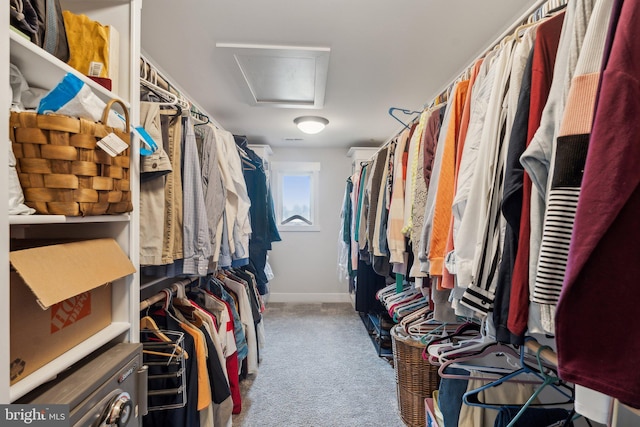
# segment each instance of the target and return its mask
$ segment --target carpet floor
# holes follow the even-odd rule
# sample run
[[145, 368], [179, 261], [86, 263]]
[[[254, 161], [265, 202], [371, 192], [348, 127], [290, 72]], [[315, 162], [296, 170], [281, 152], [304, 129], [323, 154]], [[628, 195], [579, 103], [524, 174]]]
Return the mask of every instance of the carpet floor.
[[242, 400], [242, 413], [233, 417], [233, 427], [404, 427], [397, 410], [396, 385], [393, 367], [384, 359], [378, 357], [362, 321], [349, 303], [296, 304], [292, 303], [269, 303], [264, 314], [266, 344], [260, 351], [261, 361], [258, 373], [241, 382]]

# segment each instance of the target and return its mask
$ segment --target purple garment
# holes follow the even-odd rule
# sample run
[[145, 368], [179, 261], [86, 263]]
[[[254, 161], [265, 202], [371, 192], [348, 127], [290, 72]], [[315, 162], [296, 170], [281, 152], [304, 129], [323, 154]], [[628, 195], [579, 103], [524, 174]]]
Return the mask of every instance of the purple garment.
[[557, 309], [556, 326], [560, 376], [564, 379], [610, 395], [633, 407], [640, 408], [640, 370], [634, 369], [640, 349], [640, 329], [638, 325], [637, 308], [640, 295], [638, 280], [640, 273], [640, 222], [637, 217], [640, 210], [640, 170], [637, 163], [640, 155], [640, 40], [634, 32], [640, 19], [640, 2], [617, 0], [614, 6], [603, 64], [597, 105], [570, 249], [565, 280]]

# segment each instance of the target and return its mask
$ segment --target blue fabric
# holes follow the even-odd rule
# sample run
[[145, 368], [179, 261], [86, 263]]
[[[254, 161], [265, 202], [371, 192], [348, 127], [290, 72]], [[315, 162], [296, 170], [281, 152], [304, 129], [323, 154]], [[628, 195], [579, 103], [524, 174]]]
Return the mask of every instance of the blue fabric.
[[[469, 380], [442, 378], [439, 387], [438, 401], [440, 410], [443, 415], [444, 427], [457, 427], [463, 402], [463, 394], [467, 391], [468, 381]], [[463, 369], [447, 367], [444, 371], [445, 374], [468, 375], [468, 371]]]
[[[569, 411], [561, 408], [538, 408], [529, 407], [525, 411], [518, 419], [515, 423], [513, 427], [544, 427], [549, 426], [559, 421], [567, 419], [569, 415]], [[514, 419], [515, 415], [519, 412], [520, 408], [516, 407], [503, 407], [499, 410], [493, 427], [505, 427]], [[568, 427], [572, 427], [574, 423], [570, 422], [565, 425]]]
[[234, 331], [239, 363], [246, 358], [248, 354], [248, 348], [247, 341], [242, 325], [239, 314], [236, 308], [234, 299], [225, 289], [222, 285], [219, 284], [215, 278], [209, 278], [204, 287], [213, 294], [229, 304], [232, 312], [234, 327]]
[[37, 111], [38, 114], [44, 114], [58, 111], [78, 94], [84, 84], [78, 77], [70, 73], [67, 73], [61, 82], [44, 97], [40, 101]]
[[249, 258], [241, 258], [237, 259], [232, 259], [231, 267], [234, 268], [239, 268], [245, 266], [249, 264]]
[[239, 265], [235, 262], [231, 263], [233, 268], [251, 264], [255, 269], [258, 290], [261, 295], [268, 293], [268, 280], [264, 271], [267, 258], [267, 251], [271, 249], [272, 242], [281, 240], [275, 222], [275, 216], [273, 204], [267, 183], [267, 179], [263, 166], [263, 160], [252, 150], [248, 148], [246, 137], [234, 135], [236, 144], [242, 148], [251, 160], [244, 160], [250, 163], [253, 167], [243, 168], [243, 174], [251, 204], [249, 212], [252, 230], [249, 243], [249, 259], [246, 263]]
[[230, 268], [232, 263], [232, 259], [229, 242], [228, 228], [228, 224], [226, 214], [222, 216], [223, 220], [223, 223], [221, 241], [220, 253], [218, 262], [218, 266], [222, 268]]

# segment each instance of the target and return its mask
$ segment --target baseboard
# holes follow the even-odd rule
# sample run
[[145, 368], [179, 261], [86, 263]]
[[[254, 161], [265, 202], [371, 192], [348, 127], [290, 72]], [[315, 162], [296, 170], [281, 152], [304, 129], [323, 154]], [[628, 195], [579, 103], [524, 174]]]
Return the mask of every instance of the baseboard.
[[311, 303], [326, 303], [347, 302], [351, 302], [351, 299], [348, 293], [269, 293], [268, 302], [288, 302]]

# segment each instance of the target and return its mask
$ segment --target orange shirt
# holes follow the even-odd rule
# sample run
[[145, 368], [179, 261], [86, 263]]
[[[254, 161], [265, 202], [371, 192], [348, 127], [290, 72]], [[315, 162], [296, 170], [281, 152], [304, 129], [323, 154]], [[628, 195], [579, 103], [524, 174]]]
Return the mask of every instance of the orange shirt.
[[457, 144], [462, 114], [469, 85], [469, 79], [457, 84], [454, 91], [451, 107], [451, 117], [446, 135], [444, 148], [442, 156], [440, 174], [439, 173], [432, 226], [432, 230], [428, 256], [430, 264], [429, 272], [430, 276], [442, 276], [444, 266], [445, 246], [448, 235], [451, 211], [455, 188], [455, 173]]
[[[461, 120], [457, 147], [455, 173], [454, 186], [454, 198], [457, 185], [457, 179], [464, 145], [469, 124], [471, 104], [472, 89], [483, 61], [482, 57], [481, 59], [477, 60], [471, 72], [467, 94]], [[440, 287], [444, 289], [453, 289], [455, 285], [454, 276], [444, 267], [442, 280], [438, 282]], [[444, 253], [445, 258], [449, 252], [454, 251], [453, 234], [454, 219], [452, 214], [450, 218], [448, 235]]]
[[197, 362], [198, 378], [198, 403], [197, 407], [198, 411], [206, 409], [212, 403], [211, 390], [208, 373], [207, 362], [207, 353], [205, 341], [201, 331], [190, 325], [180, 321], [180, 325], [187, 333], [193, 337], [195, 345]]

